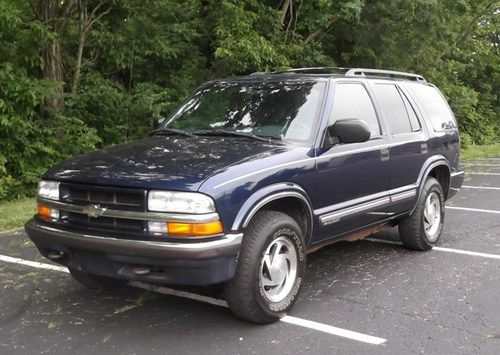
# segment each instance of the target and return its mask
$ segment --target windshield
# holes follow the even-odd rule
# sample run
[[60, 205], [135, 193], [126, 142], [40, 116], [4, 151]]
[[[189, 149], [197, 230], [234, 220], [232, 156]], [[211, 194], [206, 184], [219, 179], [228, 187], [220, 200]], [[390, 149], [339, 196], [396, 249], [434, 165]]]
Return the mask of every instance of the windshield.
[[213, 82], [202, 87], [190, 98], [164, 123], [160, 129], [177, 129], [192, 133], [217, 135], [226, 132], [236, 132], [253, 136], [303, 143], [309, 143], [313, 140], [316, 129], [318, 108], [325, 84], [320, 82], [268, 82], [264, 83], [246, 82]]

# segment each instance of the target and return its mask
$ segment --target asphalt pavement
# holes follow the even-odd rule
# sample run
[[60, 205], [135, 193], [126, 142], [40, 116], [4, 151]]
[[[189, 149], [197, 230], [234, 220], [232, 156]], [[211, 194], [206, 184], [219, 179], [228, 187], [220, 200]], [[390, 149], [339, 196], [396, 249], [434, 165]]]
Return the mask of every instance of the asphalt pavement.
[[50, 268], [51, 263], [40, 256], [23, 231], [0, 232], [0, 353], [138, 353], [304, 353], [432, 353], [436, 354], [463, 353], [500, 354], [500, 158], [491, 158], [466, 165], [465, 186], [447, 205], [444, 230], [436, 248], [428, 252], [411, 252], [400, 246], [397, 229], [384, 231], [365, 241], [337, 243], [308, 256], [307, 279], [297, 302], [289, 317], [277, 323], [263, 326], [246, 323], [235, 318], [215, 293], [202, 289], [155, 289], [148, 285], [130, 286], [114, 291], [90, 291], [73, 281], [63, 268]]

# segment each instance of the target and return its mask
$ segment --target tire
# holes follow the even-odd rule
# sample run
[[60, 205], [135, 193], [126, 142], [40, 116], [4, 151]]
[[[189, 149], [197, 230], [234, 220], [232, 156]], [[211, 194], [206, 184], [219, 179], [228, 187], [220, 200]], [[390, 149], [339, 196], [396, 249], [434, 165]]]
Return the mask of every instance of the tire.
[[[440, 237], [442, 231], [445, 213], [445, 202], [443, 190], [439, 182], [434, 177], [428, 177], [423, 188], [421, 195], [412, 214], [401, 219], [399, 223], [399, 231], [402, 243], [408, 249], [412, 250], [425, 251], [430, 250]], [[432, 199], [436, 203], [426, 212], [426, 205], [427, 207]], [[427, 219], [433, 220], [431, 224]], [[435, 211], [435, 213], [429, 213], [429, 211]]]
[[301, 230], [296, 221], [285, 213], [274, 211], [259, 211], [254, 217], [245, 231], [241, 250], [234, 278], [226, 284], [225, 297], [230, 309], [240, 318], [250, 322], [262, 324], [272, 323], [285, 315], [293, 307], [302, 284], [306, 265], [306, 257], [304, 241]]
[[127, 281], [122, 279], [117, 279], [88, 273], [75, 269], [69, 268], [70, 273], [73, 278], [81, 284], [87, 287], [87, 288], [96, 290], [99, 289], [108, 290], [120, 288], [124, 286]]

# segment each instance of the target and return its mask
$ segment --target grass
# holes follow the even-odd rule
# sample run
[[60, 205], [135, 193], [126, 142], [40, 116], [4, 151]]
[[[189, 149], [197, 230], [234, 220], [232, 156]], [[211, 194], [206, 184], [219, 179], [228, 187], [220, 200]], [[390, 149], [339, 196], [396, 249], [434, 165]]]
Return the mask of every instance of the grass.
[[487, 145], [474, 145], [470, 146], [466, 149], [461, 149], [461, 160], [469, 160], [481, 158], [496, 157], [494, 156], [500, 157], [500, 142], [495, 144]]
[[7, 230], [23, 226], [25, 222], [33, 216], [36, 212], [36, 203], [34, 198], [24, 198], [14, 201], [4, 202], [0, 204], [0, 231]]

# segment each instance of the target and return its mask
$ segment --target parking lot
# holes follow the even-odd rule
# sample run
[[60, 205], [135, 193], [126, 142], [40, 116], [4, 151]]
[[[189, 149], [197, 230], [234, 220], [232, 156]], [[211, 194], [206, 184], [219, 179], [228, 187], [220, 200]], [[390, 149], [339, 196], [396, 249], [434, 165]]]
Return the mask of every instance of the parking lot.
[[382, 232], [365, 241], [337, 243], [309, 255], [306, 283], [292, 313], [281, 321], [267, 326], [248, 324], [234, 317], [215, 293], [207, 290], [175, 290], [139, 284], [112, 292], [95, 292], [85, 289], [70, 278], [65, 269], [55, 266], [40, 256], [23, 231], [13, 231], [0, 234], [0, 353], [33, 352], [65, 352], [186, 353], [296, 353], [300, 352], [323, 353], [335, 351], [345, 353], [500, 353], [500, 158], [489, 158], [465, 164], [466, 175], [463, 188], [447, 205], [444, 230], [437, 247], [428, 252], [413, 252], [403, 249], [398, 242], [397, 229]]

